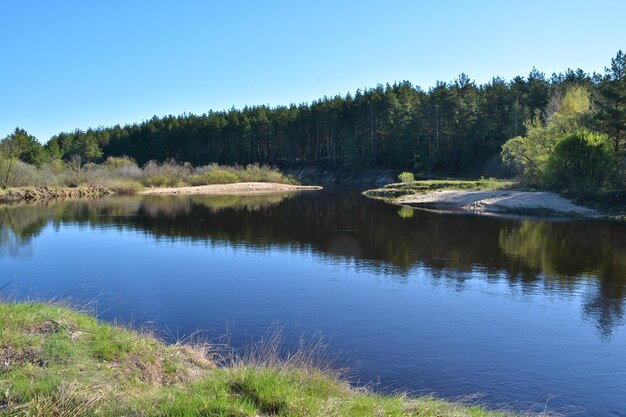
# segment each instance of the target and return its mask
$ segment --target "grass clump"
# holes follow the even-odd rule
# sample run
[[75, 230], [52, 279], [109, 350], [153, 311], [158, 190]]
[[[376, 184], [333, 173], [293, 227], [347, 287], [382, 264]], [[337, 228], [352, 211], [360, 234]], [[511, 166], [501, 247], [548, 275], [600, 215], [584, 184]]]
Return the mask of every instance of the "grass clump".
[[378, 189], [367, 190], [364, 193], [367, 197], [388, 200], [394, 200], [408, 195], [428, 193], [433, 191], [450, 190], [481, 191], [492, 191], [513, 188], [517, 184], [513, 181], [501, 180], [493, 178], [482, 178], [475, 180], [456, 180], [450, 179], [428, 180], [422, 180], [405, 182], [390, 184]]
[[256, 349], [256, 354], [240, 358], [218, 361], [208, 355], [208, 346], [166, 345], [154, 337], [115, 325], [98, 322], [95, 318], [58, 305], [23, 303], [0, 303], [0, 416], [26, 415], [31, 416], [268, 416], [441, 416], [500, 416], [505, 414], [488, 412], [479, 407], [449, 403], [429, 397], [413, 398], [402, 395], [382, 396], [363, 389], [354, 389], [336, 373], [326, 368], [314, 366], [310, 355], [299, 353], [282, 360]]

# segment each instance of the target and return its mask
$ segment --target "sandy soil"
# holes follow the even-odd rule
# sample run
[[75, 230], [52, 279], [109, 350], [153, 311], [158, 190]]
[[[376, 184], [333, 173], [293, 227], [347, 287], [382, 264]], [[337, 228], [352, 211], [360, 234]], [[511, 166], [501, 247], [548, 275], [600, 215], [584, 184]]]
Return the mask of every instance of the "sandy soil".
[[570, 215], [595, 217], [600, 214], [595, 210], [574, 204], [569, 200], [555, 193], [545, 192], [499, 191], [460, 191], [448, 190], [422, 194], [416, 194], [399, 198], [398, 203], [407, 205], [454, 210], [483, 213], [510, 213], [536, 211], [548, 211]]
[[313, 186], [305, 186], [260, 182], [244, 182], [240, 183], [207, 185], [201, 186], [176, 187], [168, 188], [151, 188], [141, 192], [141, 194], [148, 195], [181, 194], [203, 194], [207, 195], [250, 194], [262, 194], [294, 191], [321, 190], [323, 187]]

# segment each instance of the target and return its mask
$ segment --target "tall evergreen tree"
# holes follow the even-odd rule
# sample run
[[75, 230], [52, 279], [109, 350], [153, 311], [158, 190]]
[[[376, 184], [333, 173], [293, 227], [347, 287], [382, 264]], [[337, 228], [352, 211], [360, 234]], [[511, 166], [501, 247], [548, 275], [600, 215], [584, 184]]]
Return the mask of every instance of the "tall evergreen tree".
[[597, 120], [599, 130], [608, 135], [612, 142], [615, 152], [626, 152], [626, 55], [620, 49], [615, 58], [611, 60], [611, 66], [605, 69], [605, 74], [598, 86], [599, 98], [597, 102]]

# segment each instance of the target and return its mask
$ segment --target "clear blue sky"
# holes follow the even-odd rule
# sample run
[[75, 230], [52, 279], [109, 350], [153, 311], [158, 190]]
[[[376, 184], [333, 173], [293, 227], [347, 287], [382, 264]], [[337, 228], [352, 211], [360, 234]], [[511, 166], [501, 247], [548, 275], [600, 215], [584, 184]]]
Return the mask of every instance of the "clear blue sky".
[[0, 0], [0, 138], [19, 125], [44, 142], [60, 131], [142, 121], [155, 115], [196, 113], [255, 104], [277, 105], [310, 101], [326, 95], [342, 94], [381, 83], [408, 80], [428, 90], [437, 80], [451, 81], [464, 71], [479, 84], [499, 75], [509, 79], [516, 75], [527, 75], [533, 66], [549, 75], [570, 68], [602, 72], [619, 49], [626, 50], [626, 1], [409, 1], [179, 1], [62, 1]]

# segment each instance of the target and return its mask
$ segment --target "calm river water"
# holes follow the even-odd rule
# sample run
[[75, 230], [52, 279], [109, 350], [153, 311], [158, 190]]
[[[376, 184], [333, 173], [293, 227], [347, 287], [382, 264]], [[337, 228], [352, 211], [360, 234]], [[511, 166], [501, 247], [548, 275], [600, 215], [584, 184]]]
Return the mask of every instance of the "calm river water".
[[351, 379], [383, 391], [402, 390], [477, 401], [491, 407], [590, 416], [626, 416], [626, 332], [624, 320], [626, 289], [626, 226], [601, 222], [498, 218], [444, 214], [395, 207], [367, 199], [355, 191], [333, 190], [289, 195], [245, 197], [223, 196], [152, 196], [4, 207], [0, 209], [0, 287], [10, 282], [2, 294], [20, 298], [69, 298], [81, 303], [91, 300], [101, 318], [155, 327], [169, 341], [203, 328], [205, 337], [212, 338], [228, 333], [235, 349], [260, 338], [272, 327], [281, 326], [286, 342], [323, 333], [329, 344], [329, 355], [339, 355], [338, 364], [349, 367]]

